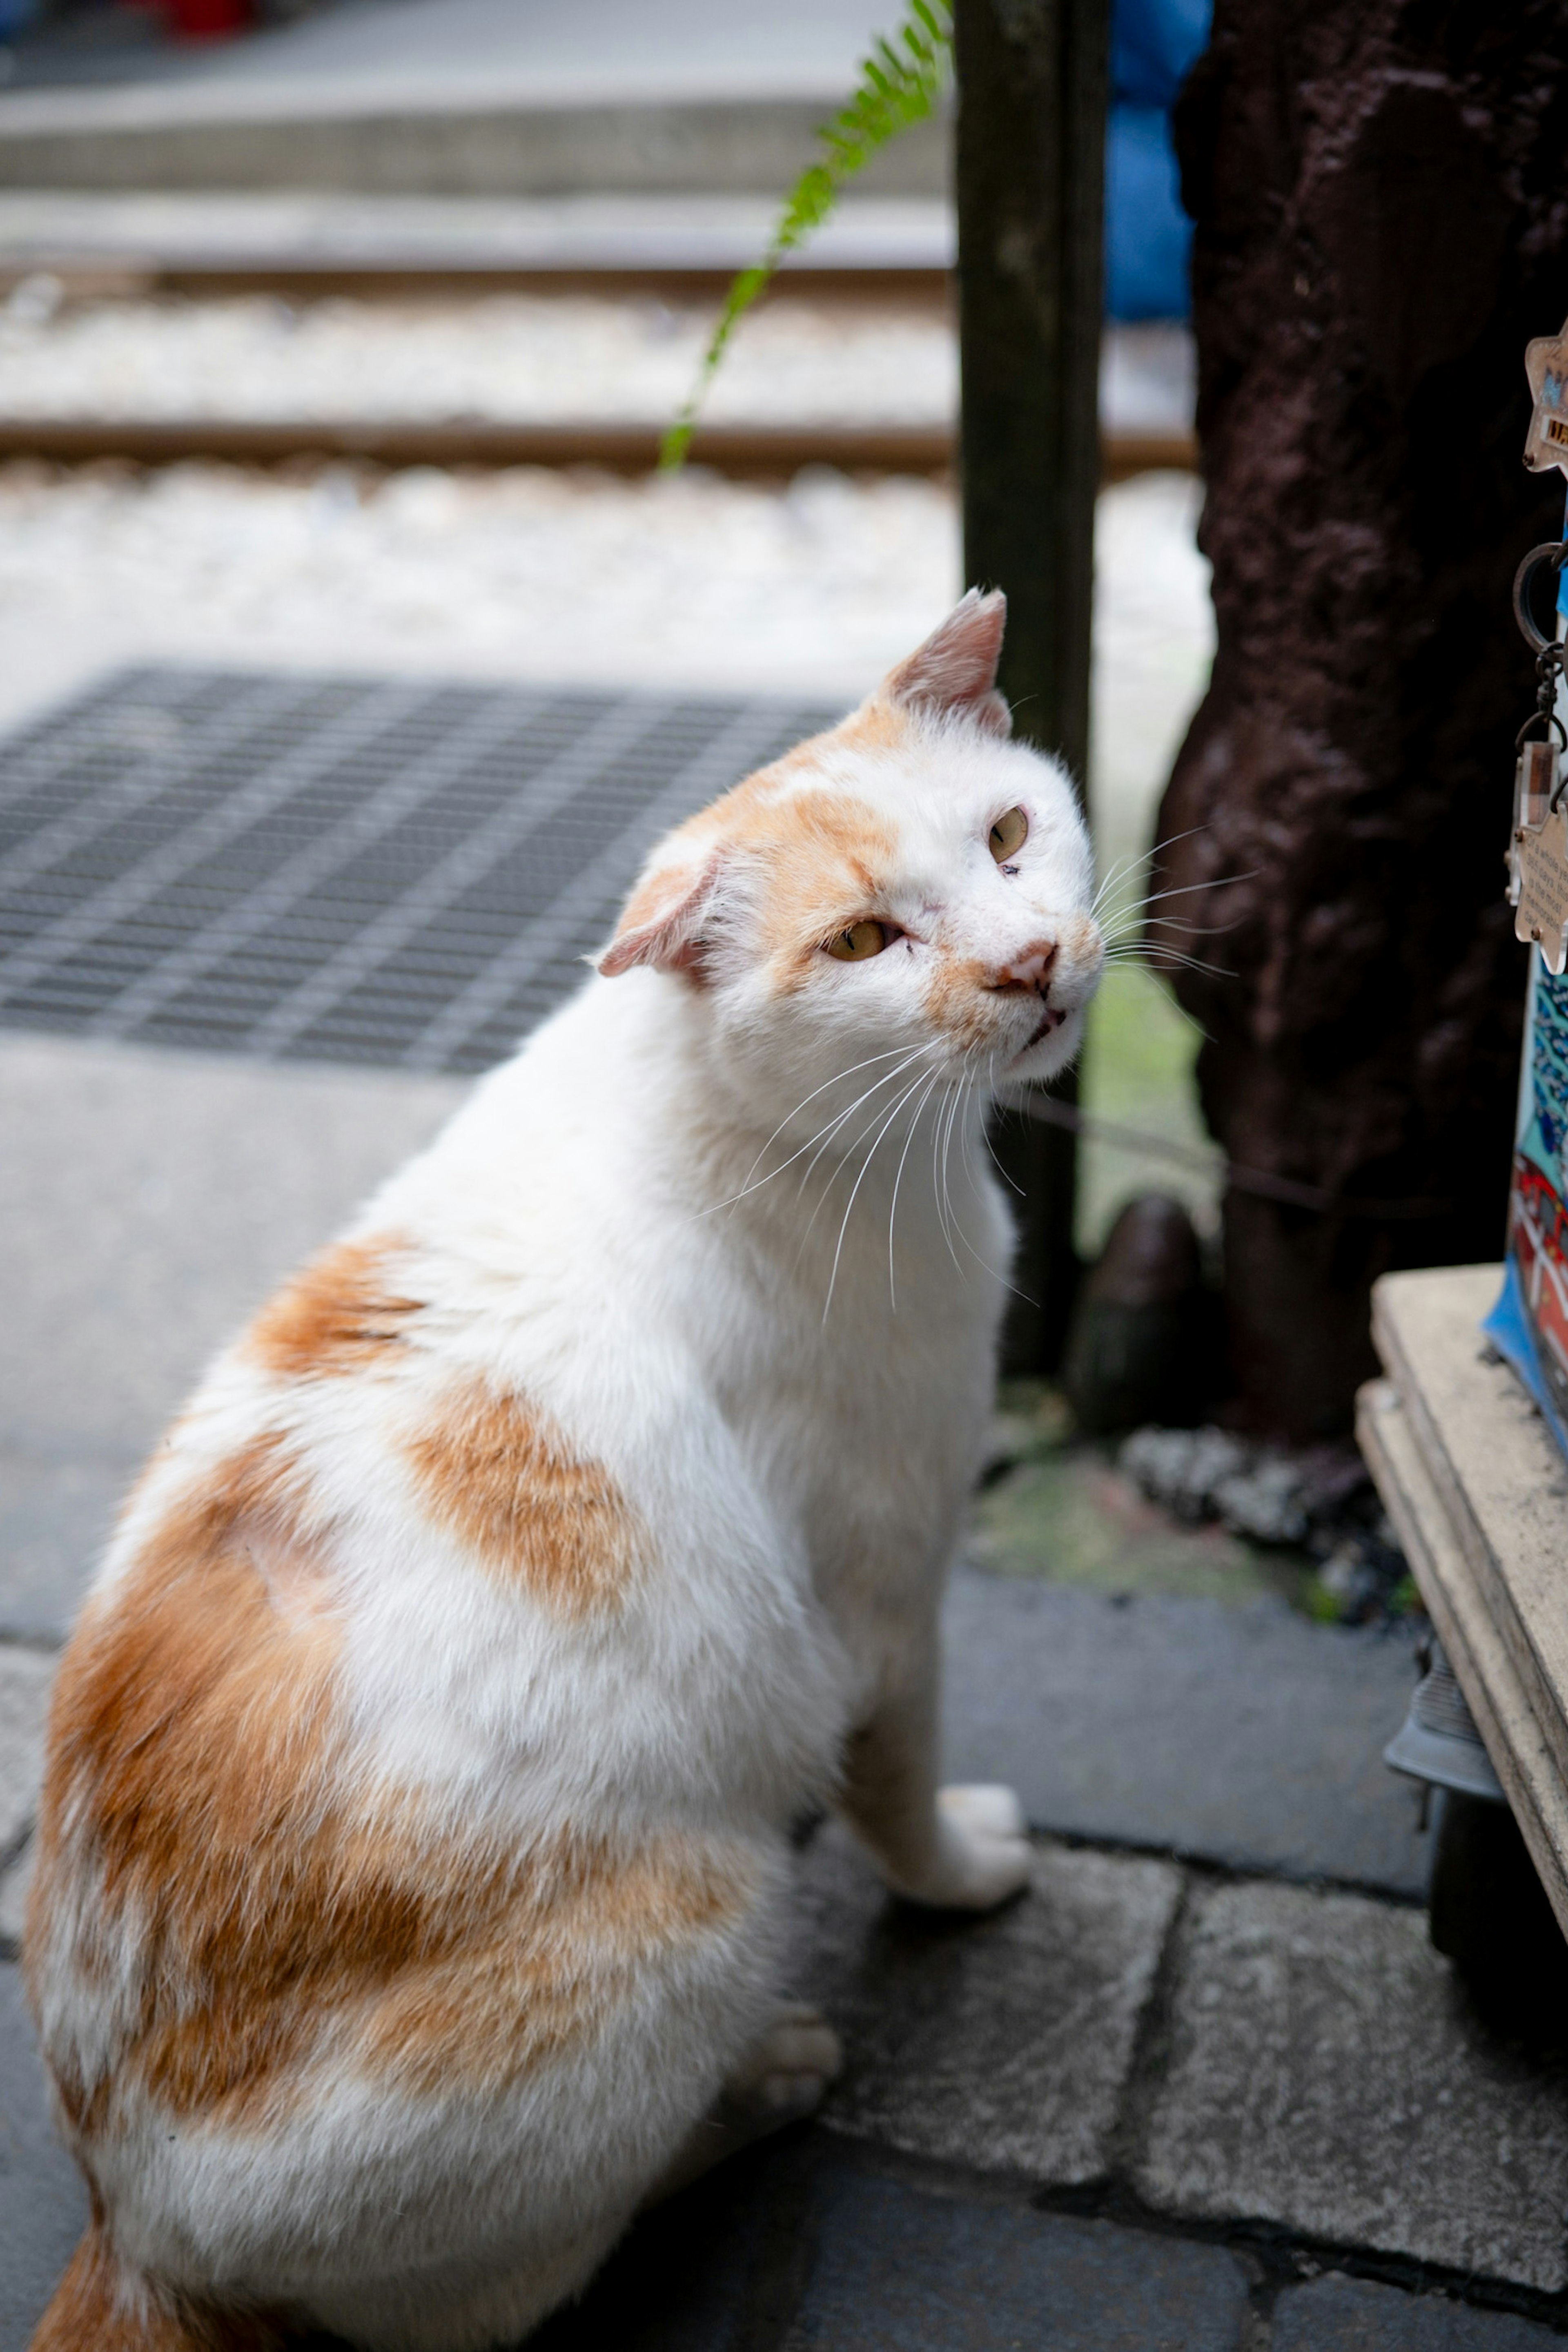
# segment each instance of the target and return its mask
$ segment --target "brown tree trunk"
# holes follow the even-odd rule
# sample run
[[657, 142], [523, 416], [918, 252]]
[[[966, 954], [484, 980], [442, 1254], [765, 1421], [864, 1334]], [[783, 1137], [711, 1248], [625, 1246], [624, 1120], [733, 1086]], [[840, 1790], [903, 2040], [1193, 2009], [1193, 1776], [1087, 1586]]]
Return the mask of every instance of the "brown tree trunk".
[[1525, 966], [1502, 897], [1514, 731], [1532, 705], [1532, 666], [1510, 616], [1510, 577], [1526, 548], [1562, 530], [1562, 482], [1524, 472], [1524, 343], [1568, 312], [1568, 6], [1563, 0], [1437, 5], [1430, 0], [1218, 0], [1213, 37], [1177, 111], [1185, 196], [1195, 215], [1194, 311], [1199, 359], [1198, 425], [1207, 491], [1200, 540], [1213, 564], [1218, 651], [1211, 681], [1162, 804], [1156, 889], [1222, 887], [1162, 906], [1202, 931], [1151, 926], [1154, 939], [1224, 967], [1228, 977], [1183, 970], [1176, 993], [1207, 1033], [1198, 1072], [1205, 1116], [1232, 1160], [1347, 1197], [1417, 1203], [1406, 1215], [1312, 1213], [1231, 1190], [1226, 1203], [1227, 1314], [1241, 1418], [1302, 1440], [1346, 1427], [1356, 1384], [1372, 1371], [1367, 1291], [1385, 1267], [1491, 1258], [1500, 1253]]

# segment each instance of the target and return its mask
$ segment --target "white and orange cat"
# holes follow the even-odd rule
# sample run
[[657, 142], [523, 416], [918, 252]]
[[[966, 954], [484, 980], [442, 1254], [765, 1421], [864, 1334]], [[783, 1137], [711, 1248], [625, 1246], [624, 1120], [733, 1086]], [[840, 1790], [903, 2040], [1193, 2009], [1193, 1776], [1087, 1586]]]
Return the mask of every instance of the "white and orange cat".
[[994, 683], [1003, 600], [971, 594], [850, 719], [739, 785], [660, 844], [591, 979], [212, 1367], [131, 1499], [59, 1670], [25, 1955], [61, 2123], [91, 2189], [92, 2223], [34, 2340], [42, 2352], [265, 2346], [302, 2325], [411, 2352], [512, 2343], [584, 2284], [636, 2211], [748, 2137], [810, 2108], [837, 2066], [833, 2034], [779, 1984], [793, 1822], [821, 1802], [839, 1807], [904, 1897], [982, 1910], [1025, 1883], [1024, 1822], [1009, 1790], [936, 1787], [937, 1602], [982, 1447], [1010, 1233], [1000, 1192], [978, 1162], [982, 1113], [995, 1093], [1068, 1062], [1102, 964], [1085, 832], [1061, 768], [1014, 743]]

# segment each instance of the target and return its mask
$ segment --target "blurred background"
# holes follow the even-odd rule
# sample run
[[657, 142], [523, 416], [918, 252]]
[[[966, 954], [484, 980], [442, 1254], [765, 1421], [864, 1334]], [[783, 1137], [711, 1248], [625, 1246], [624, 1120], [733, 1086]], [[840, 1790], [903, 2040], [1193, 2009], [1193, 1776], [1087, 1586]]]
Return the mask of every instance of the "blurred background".
[[[945, 134], [932, 125], [895, 143], [852, 190], [824, 236], [739, 332], [707, 412], [736, 446], [672, 479], [648, 472], [647, 447], [688, 391], [726, 275], [760, 250], [779, 199], [882, 20], [869, 0], [811, 0], [786, 11], [734, 0], [597, 0], [566, 12], [543, 0], [0, 0], [0, 716], [15, 719], [123, 663], [238, 663], [845, 703], [923, 633], [961, 584], [950, 453], [958, 382], [947, 270], [955, 245]], [[1106, 164], [1105, 488], [1099, 520], [1092, 805], [1103, 857], [1135, 895], [1155, 799], [1206, 676], [1212, 634], [1196, 526], [1186, 251], [1168, 113], [1207, 30], [1207, 0], [1121, 0]], [[1146, 973], [1121, 969], [1101, 999], [1088, 1070], [1091, 1106], [1200, 1148], [1187, 1076], [1195, 1034]], [[1089, 1252], [1146, 1171], [1125, 1149], [1090, 1143], [1083, 1160], [1079, 1242]], [[1212, 1180], [1186, 1164], [1162, 1172], [1213, 1229]], [[36, 992], [0, 1017], [60, 1020]]]

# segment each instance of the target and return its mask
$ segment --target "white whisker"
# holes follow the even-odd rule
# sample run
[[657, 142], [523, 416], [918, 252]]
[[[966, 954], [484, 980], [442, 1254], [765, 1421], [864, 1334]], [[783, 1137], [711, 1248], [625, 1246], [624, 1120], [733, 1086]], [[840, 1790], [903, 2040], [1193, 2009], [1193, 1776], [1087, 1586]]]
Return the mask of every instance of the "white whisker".
[[908, 1100], [924, 1082], [924, 1077], [914, 1082], [897, 1100], [879, 1129], [857, 1175], [844, 1212], [836, 1243], [821, 1322], [825, 1327], [831, 1304], [845, 1237], [856, 1198], [881, 1143], [892, 1126], [904, 1102]]
[[[957, 1231], [956, 1213], [952, 1208], [948, 1180], [948, 1160], [953, 1128], [963, 1096], [960, 1088], [955, 1090], [949, 1100], [942, 1123], [942, 1140], [939, 1187], [944, 1212], [944, 1231], [947, 1231], [950, 1223], [953, 1231]], [[963, 1269], [949, 1237], [948, 1245], [956, 1267], [964, 1279]]]
[[1156, 843], [1145, 851], [1132, 854], [1119, 861], [1117, 866], [1101, 885], [1091, 908], [1091, 915], [1096, 913], [1105, 895], [1115, 881], [1138, 866], [1152, 863], [1163, 851], [1207, 831], [1207, 825], [1198, 825]]
[[[879, 1108], [871, 1117], [852, 1142], [844, 1150], [833, 1169], [805, 1225], [796, 1255], [794, 1264], [799, 1266], [819, 1215], [830, 1196], [839, 1176], [850, 1164], [856, 1150], [883, 1114]], [[818, 1151], [801, 1181], [801, 1190], [821, 1154]], [[918, 1054], [912, 1054], [901, 1067], [908, 1067], [908, 1062], [918, 1058]], [[913, 1084], [916, 1086], [922, 1083], [925, 1074], [921, 1074]], [[872, 1089], [861, 1098], [862, 1102], [869, 1098], [869, 1093]], [[934, 1050], [933, 1046], [920, 1049], [920, 1052]]]
[[[834, 1135], [862, 1105], [885, 1085], [894, 1082], [898, 1076], [923, 1055], [937, 1049], [935, 1041], [912, 1051], [889, 1072], [864, 1091], [849, 1108], [820, 1133], [822, 1139], [800, 1179], [799, 1192], [803, 1192], [821, 1158], [829, 1148]], [[843, 1155], [846, 1160], [861, 1139], [858, 1136]], [[833, 1178], [830, 1178], [828, 1188], [830, 1191]], [[810, 1148], [802, 1146], [802, 1151]]]
[[888, 1233], [888, 1262], [891, 1312], [896, 1317], [894, 1262], [894, 1224], [899, 1191], [905, 1163], [920, 1121], [933, 1090], [940, 1083], [942, 1072], [931, 1073], [924, 1081], [925, 1090], [916, 1107], [896, 1170], [890, 1207]]
[[[748, 1169], [741, 1189], [734, 1194], [700, 1213], [706, 1215], [734, 1204], [785, 1171], [823, 1135], [829, 1133], [837, 1122], [830, 1122], [828, 1128], [821, 1129], [775, 1170], [754, 1185], [750, 1179], [774, 1141], [808, 1104], [849, 1076], [902, 1052], [903, 1048], [892, 1048], [883, 1053], [873, 1055], [838, 1073], [817, 1087], [799, 1103], [778, 1125], [758, 1152]], [[886, 1075], [890, 1078], [897, 1075], [896, 1070]], [[903, 1067], [913, 1055], [906, 1055]], [[860, 1105], [851, 1105], [851, 1112]], [[860, 1100], [863, 1101], [868, 1097], [863, 1094]], [[874, 1087], [866, 1093], [875, 1091]]]

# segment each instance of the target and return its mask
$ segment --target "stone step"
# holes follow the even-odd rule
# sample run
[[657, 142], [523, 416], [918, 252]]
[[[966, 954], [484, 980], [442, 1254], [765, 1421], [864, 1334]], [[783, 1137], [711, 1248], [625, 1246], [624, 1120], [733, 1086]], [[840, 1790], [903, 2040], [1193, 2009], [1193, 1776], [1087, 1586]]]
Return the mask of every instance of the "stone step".
[[[540, 196], [387, 194], [326, 189], [117, 190], [0, 186], [0, 269], [71, 264], [78, 276], [90, 266], [103, 291], [134, 289], [140, 272], [164, 289], [292, 272], [301, 283], [329, 271], [374, 283], [400, 272], [457, 279], [533, 278], [545, 286], [573, 278], [723, 281], [763, 252], [778, 215], [780, 188], [743, 193], [566, 193]], [[924, 285], [953, 266], [956, 233], [951, 206], [939, 195], [873, 196], [848, 194], [801, 255], [785, 263], [784, 278]]]
[[[781, 195], [816, 155], [815, 131], [844, 100], [841, 84], [768, 90], [702, 88], [663, 95], [567, 82], [541, 91], [534, 79], [497, 72], [432, 81], [349, 76], [321, 81], [198, 81], [89, 90], [26, 90], [0, 98], [0, 186], [21, 189], [160, 191], [300, 189], [407, 195], [553, 197], [570, 193]], [[891, 197], [941, 197], [947, 186], [950, 142], [946, 123], [934, 121], [902, 134], [858, 175], [866, 193]]]

